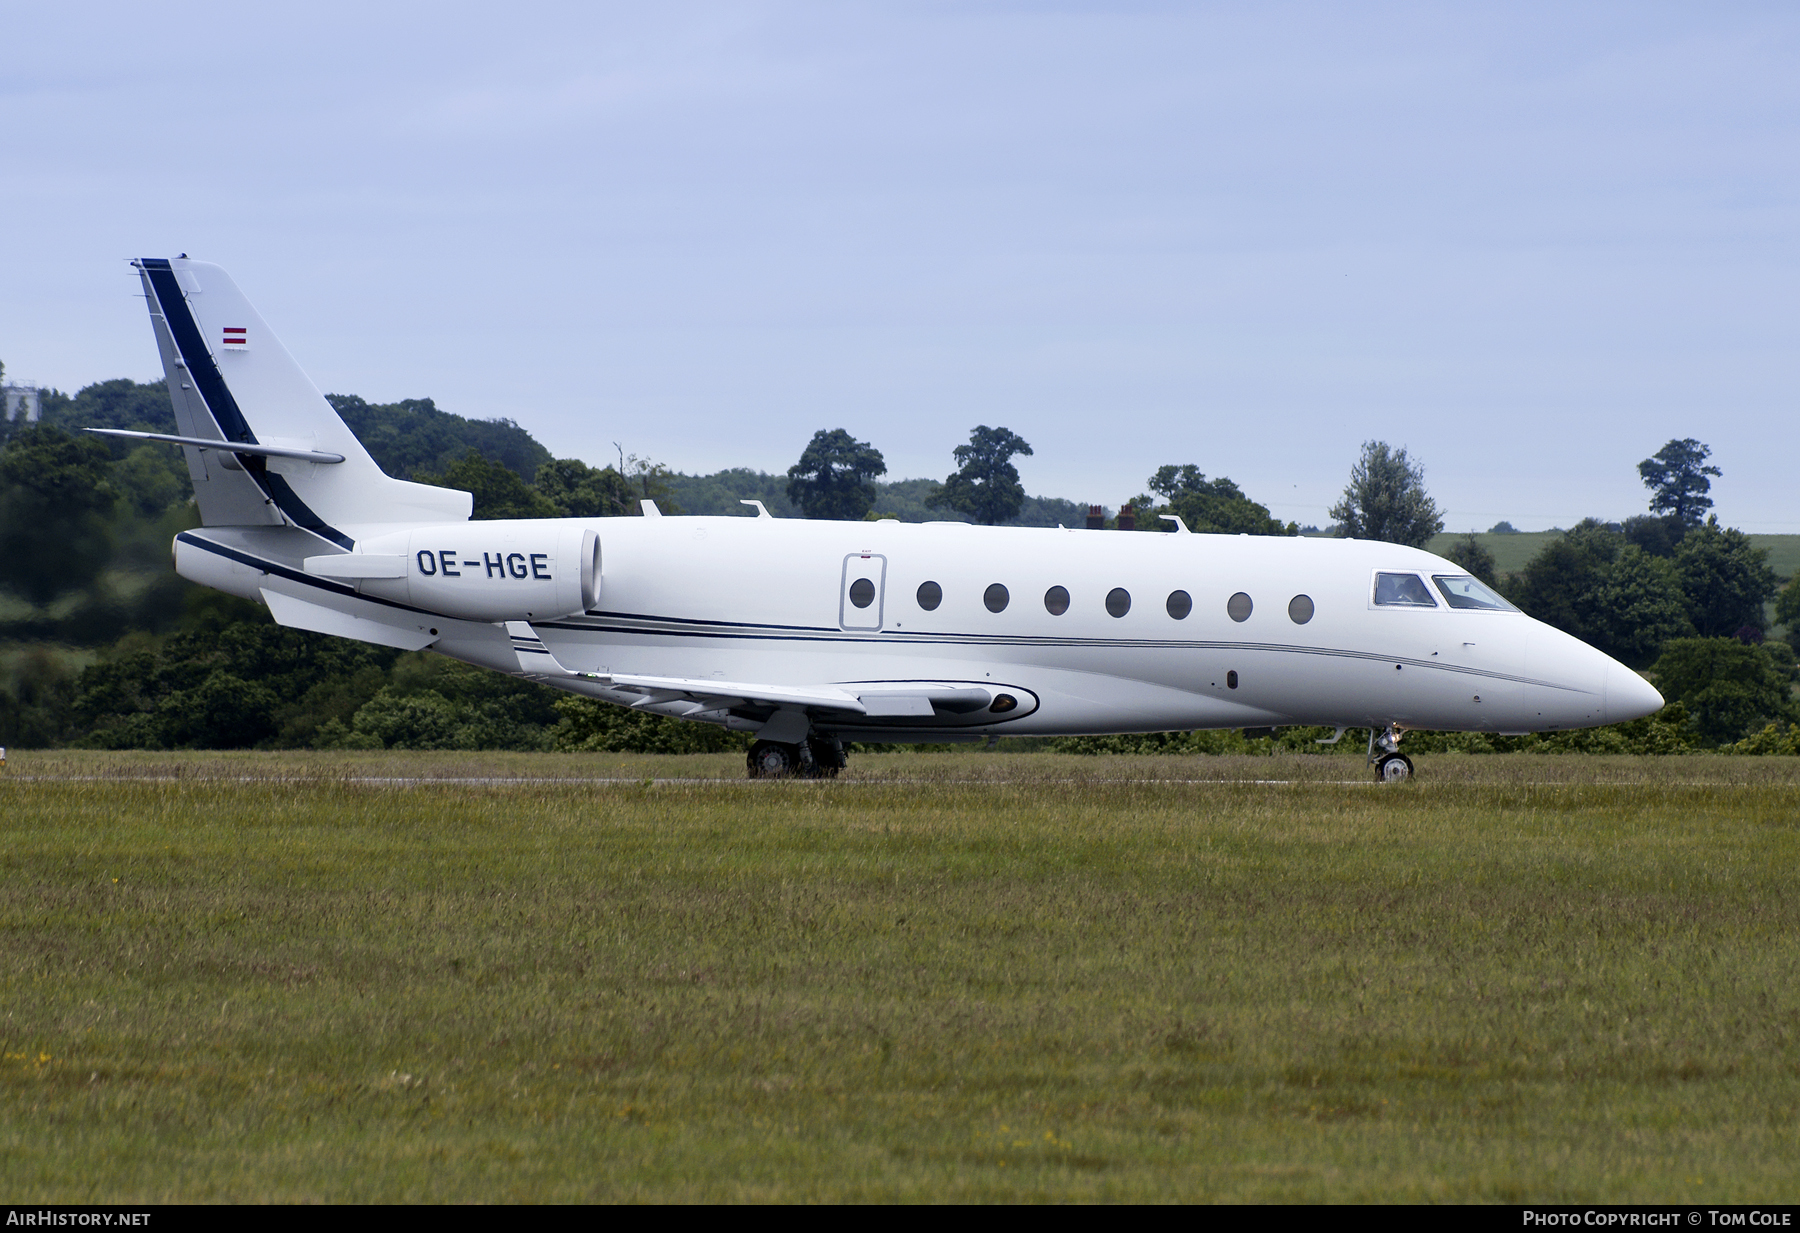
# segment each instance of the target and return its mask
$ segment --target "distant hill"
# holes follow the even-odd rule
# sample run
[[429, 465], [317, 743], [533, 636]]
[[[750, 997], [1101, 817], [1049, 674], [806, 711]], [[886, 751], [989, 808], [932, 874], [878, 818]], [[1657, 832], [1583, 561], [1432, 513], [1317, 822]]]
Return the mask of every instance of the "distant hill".
[[509, 419], [473, 420], [437, 409], [432, 399], [410, 399], [391, 404], [370, 404], [355, 395], [327, 394], [327, 399], [385, 472], [392, 477], [411, 480], [417, 472], [439, 473], [474, 449], [491, 462], [500, 463], [530, 484], [539, 466], [551, 460], [551, 454], [524, 429]]
[[[73, 432], [89, 427], [110, 428], [174, 434], [177, 429], [166, 384], [161, 380], [143, 383], [121, 378], [86, 386], [73, 396], [54, 390], [44, 391], [40, 398], [40, 421]], [[117, 447], [121, 456], [126, 447], [121, 442]]]
[[[408, 480], [418, 471], [439, 472], [474, 448], [491, 461], [498, 462], [530, 482], [538, 466], [551, 459], [550, 452], [512, 420], [473, 420], [437, 409], [432, 399], [411, 399], [391, 404], [370, 404], [358, 396], [330, 394], [325, 396], [387, 474]], [[52, 389], [41, 396], [41, 421], [72, 432], [91, 427], [175, 434], [177, 429], [165, 381], [139, 382], [123, 378], [88, 385], [72, 396]], [[116, 440], [108, 443], [116, 457], [123, 457], [136, 445]]]
[[[1476, 532], [1474, 538], [1494, 555], [1497, 572], [1504, 574], [1518, 571], [1548, 543], [1562, 537], [1562, 531], [1504, 533]], [[1768, 550], [1768, 565], [1785, 581], [1800, 570], [1800, 535], [1751, 533], [1749, 537], [1752, 547]], [[1433, 538], [1427, 546], [1427, 550], [1442, 556], [1466, 533], [1444, 532]]]
[[[732, 468], [709, 475], [672, 474], [664, 477], [672, 496], [685, 514], [728, 516], [745, 514], [741, 499], [760, 499], [775, 517], [802, 517], [801, 511], [786, 497], [787, 477], [745, 468]], [[968, 521], [966, 517], [950, 511], [931, 508], [925, 503], [930, 490], [942, 481], [927, 479], [907, 479], [888, 482], [875, 481], [878, 494], [873, 511], [905, 522]], [[1012, 525], [1052, 527], [1060, 524], [1073, 527], [1085, 525], [1087, 507], [1072, 501], [1050, 497], [1028, 497]]]

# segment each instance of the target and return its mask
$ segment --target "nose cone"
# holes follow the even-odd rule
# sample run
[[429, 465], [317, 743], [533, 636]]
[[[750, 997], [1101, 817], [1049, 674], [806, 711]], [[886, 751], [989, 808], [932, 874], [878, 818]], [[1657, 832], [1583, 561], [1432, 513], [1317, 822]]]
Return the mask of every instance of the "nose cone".
[[1605, 685], [1607, 717], [1609, 723], [1624, 722], [1654, 714], [1664, 706], [1664, 700], [1660, 693], [1637, 673], [1614, 661], [1608, 668]]

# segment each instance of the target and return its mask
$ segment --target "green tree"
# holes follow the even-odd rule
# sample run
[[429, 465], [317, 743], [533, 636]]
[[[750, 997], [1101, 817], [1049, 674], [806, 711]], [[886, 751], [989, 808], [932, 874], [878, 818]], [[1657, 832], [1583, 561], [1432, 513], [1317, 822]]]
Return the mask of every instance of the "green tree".
[[171, 445], [145, 442], [111, 464], [109, 477], [112, 487], [140, 518], [151, 519], [192, 496], [192, 484], [182, 451]]
[[16, 430], [0, 453], [0, 583], [37, 605], [92, 583], [111, 558], [113, 546], [107, 519], [117, 499], [109, 482], [110, 452], [98, 437], [76, 437], [58, 428], [39, 424]]
[[634, 454], [626, 455], [619, 443], [613, 442], [619, 457], [618, 472], [635, 491], [632, 496], [632, 512], [642, 514], [644, 500], [653, 501], [661, 514], [673, 516], [685, 512], [674, 499], [673, 479], [675, 474], [665, 465]]
[[1579, 602], [1592, 644], [1633, 668], [1645, 668], [1655, 660], [1667, 642], [1692, 634], [1685, 598], [1672, 563], [1651, 555], [1635, 544], [1627, 544], [1601, 573], [1590, 592], [1582, 596]]
[[1720, 477], [1722, 473], [1718, 468], [1704, 464], [1711, 450], [1694, 438], [1669, 441], [1656, 455], [1639, 463], [1638, 469], [1643, 482], [1653, 493], [1649, 508], [1655, 513], [1673, 516], [1683, 527], [1697, 527], [1714, 502], [1706, 495], [1710, 489], [1710, 477]]
[[1592, 600], [1622, 545], [1617, 537], [1606, 534], [1603, 526], [1589, 519], [1557, 539], [1547, 542], [1525, 566], [1510, 577], [1504, 591], [1509, 599], [1532, 617], [1590, 642], [1598, 636], [1591, 619]]
[[1688, 529], [1685, 523], [1673, 516], [1638, 515], [1625, 520], [1621, 528], [1627, 542], [1637, 545], [1652, 556], [1670, 558]]
[[1340, 525], [1342, 537], [1375, 540], [1422, 548], [1442, 530], [1443, 524], [1436, 505], [1425, 491], [1423, 466], [1410, 460], [1405, 449], [1393, 450], [1384, 442], [1366, 441], [1341, 501], [1329, 512]]
[[961, 513], [981, 525], [998, 525], [1009, 521], [1017, 515], [1025, 499], [1025, 493], [1011, 458], [1017, 455], [1031, 456], [1033, 451], [1029, 444], [1008, 429], [979, 425], [972, 430], [969, 443], [955, 448], [953, 454], [959, 468], [928, 496], [928, 505]]
[[627, 478], [612, 466], [596, 469], [577, 459], [555, 459], [538, 467], [532, 487], [555, 507], [558, 516], [587, 518], [636, 515], [641, 513], [637, 490]]
[[[141, 383], [125, 378], [90, 384], [71, 396], [52, 390], [44, 392], [41, 399], [40, 422], [78, 433], [87, 428], [117, 428], [173, 434], [179, 432], [165, 380]], [[121, 451], [133, 448], [127, 440], [121, 439], [114, 443]]]
[[70, 735], [76, 675], [67, 658], [45, 645], [29, 646], [0, 667], [0, 746], [18, 748], [48, 748], [59, 744]]
[[796, 464], [788, 470], [787, 494], [809, 519], [860, 520], [872, 508], [877, 494], [873, 478], [887, 472], [881, 453], [866, 442], [857, 441], [843, 429], [817, 431]]
[[1776, 621], [1786, 627], [1788, 643], [1800, 652], [1800, 574], [1796, 574], [1779, 593], [1775, 607]]
[[1669, 642], [1652, 668], [1653, 679], [1665, 698], [1686, 708], [1697, 731], [1714, 744], [1737, 741], [1772, 721], [1793, 719], [1790, 672], [1764, 647], [1729, 638], [1681, 638]]
[[1459, 565], [1471, 575], [1489, 586], [1496, 585], [1496, 564], [1494, 555], [1476, 537], [1473, 531], [1454, 542], [1444, 554], [1445, 558]]
[[726, 469], [707, 475], [668, 474], [665, 479], [670, 492], [689, 513], [711, 516], [745, 516], [752, 512], [740, 503], [744, 499], [760, 500], [774, 517], [798, 517], [801, 511], [787, 498], [785, 477], [740, 467]]
[[715, 725], [679, 720], [589, 698], [563, 697], [554, 704], [562, 719], [552, 735], [555, 749], [571, 752], [696, 753], [738, 751], [748, 747], [749, 737]]
[[551, 460], [549, 452], [513, 420], [478, 421], [439, 410], [432, 399], [410, 399], [391, 404], [368, 404], [358, 396], [330, 394], [325, 397], [379, 465], [389, 476], [417, 480], [421, 473], [439, 471], [455, 463], [471, 449], [531, 482], [538, 466]]
[[[305, 744], [320, 698], [343, 683], [355, 682], [362, 695], [352, 706], [377, 690], [398, 653], [390, 649], [277, 626], [258, 607], [230, 597], [218, 597], [226, 602], [197, 605], [195, 627], [157, 642], [139, 635], [125, 640], [80, 675], [74, 710], [91, 744], [109, 748], [242, 748], [260, 743]], [[255, 612], [253, 619], [228, 619], [233, 612]], [[299, 740], [289, 730], [300, 727]]]
[[1701, 637], [1730, 637], [1746, 626], [1760, 629], [1763, 623], [1763, 604], [1776, 594], [1777, 579], [1766, 563], [1767, 550], [1752, 548], [1748, 536], [1735, 529], [1719, 527], [1716, 516], [1688, 532], [1674, 553], [1674, 567], [1687, 601], [1689, 616]]
[[504, 466], [487, 460], [475, 448], [469, 448], [462, 459], [453, 463], [437, 476], [422, 472], [414, 477], [418, 482], [467, 491], [474, 496], [472, 518], [478, 520], [536, 518], [553, 518], [558, 516], [557, 506], [541, 493], [529, 488], [519, 476]]
[[1690, 636], [1695, 632], [1687, 614], [1688, 602], [1673, 563], [1632, 544], [1616, 526], [1589, 517], [1543, 547], [1523, 569], [1509, 579], [1505, 594], [1530, 615], [1590, 643], [1635, 668], [1648, 665], [1670, 639]]
[[1160, 504], [1146, 495], [1136, 499], [1138, 530], [1173, 531], [1173, 527], [1161, 514], [1176, 514], [1192, 532], [1205, 533], [1287, 536], [1298, 535], [1297, 523], [1284, 524], [1274, 518], [1266, 507], [1250, 499], [1232, 480], [1223, 476], [1210, 480], [1193, 464], [1164, 464], [1147, 480], [1150, 491], [1163, 499]]

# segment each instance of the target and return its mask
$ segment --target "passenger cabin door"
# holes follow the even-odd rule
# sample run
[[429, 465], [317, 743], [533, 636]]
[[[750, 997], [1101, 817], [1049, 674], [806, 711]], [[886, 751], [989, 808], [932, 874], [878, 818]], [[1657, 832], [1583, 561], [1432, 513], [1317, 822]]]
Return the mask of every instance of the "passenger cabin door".
[[848, 555], [844, 560], [840, 586], [840, 627], [846, 630], [879, 630], [883, 624], [886, 560], [885, 556], [869, 553]]

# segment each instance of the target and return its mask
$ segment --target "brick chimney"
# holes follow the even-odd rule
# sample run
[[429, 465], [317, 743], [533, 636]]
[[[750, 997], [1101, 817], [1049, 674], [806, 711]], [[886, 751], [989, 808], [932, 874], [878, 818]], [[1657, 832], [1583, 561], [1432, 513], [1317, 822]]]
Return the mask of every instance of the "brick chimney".
[[1117, 529], [1124, 531], [1131, 531], [1136, 529], [1135, 522], [1135, 508], [1130, 504], [1125, 504], [1120, 508], [1117, 518]]
[[1086, 523], [1086, 529], [1105, 529], [1105, 519], [1102, 505], [1089, 505]]

